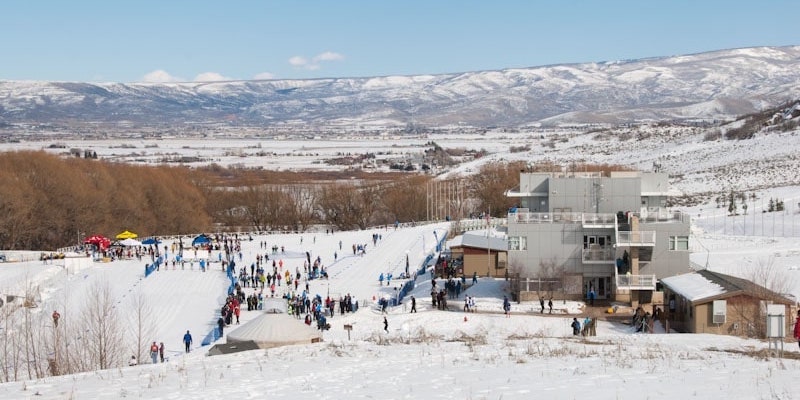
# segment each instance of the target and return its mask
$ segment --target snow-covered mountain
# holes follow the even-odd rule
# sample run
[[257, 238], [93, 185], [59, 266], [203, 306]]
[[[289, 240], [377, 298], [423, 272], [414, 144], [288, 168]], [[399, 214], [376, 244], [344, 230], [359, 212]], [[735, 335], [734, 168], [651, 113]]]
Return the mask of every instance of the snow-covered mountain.
[[555, 65], [528, 68], [432, 75], [321, 79], [170, 83], [108, 83], [0, 81], [0, 127], [12, 127], [18, 124], [42, 124], [71, 127], [116, 124], [139, 126], [166, 126], [187, 123], [223, 123], [242, 126], [278, 127], [283, 126], [415, 126], [430, 127], [459, 124], [481, 127], [571, 123], [621, 123], [651, 120], [723, 119], [751, 112], [798, 97], [800, 90], [800, 46], [732, 49], [689, 55], [624, 61]]

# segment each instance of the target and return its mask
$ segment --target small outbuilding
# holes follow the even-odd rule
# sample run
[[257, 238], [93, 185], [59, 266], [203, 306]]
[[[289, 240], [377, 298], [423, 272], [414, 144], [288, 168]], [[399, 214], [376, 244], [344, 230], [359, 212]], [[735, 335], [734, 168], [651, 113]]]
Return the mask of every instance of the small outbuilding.
[[231, 331], [227, 336], [227, 344], [217, 344], [209, 351], [209, 355], [223, 354], [255, 349], [266, 349], [288, 345], [318, 343], [322, 341], [322, 332], [306, 324], [300, 319], [286, 313], [287, 307], [285, 299], [277, 298], [265, 299], [263, 313], [252, 320]]
[[474, 273], [479, 276], [506, 277], [507, 274], [508, 246], [507, 238], [503, 237], [488, 236], [485, 234], [479, 234], [467, 232], [448, 241], [446, 245], [449, 248], [451, 257], [455, 259], [463, 260], [462, 273], [470, 278]]
[[764, 337], [766, 331], [767, 305], [783, 305], [785, 309], [785, 330], [787, 337], [791, 337], [794, 320], [795, 304], [791, 299], [746, 279], [707, 270], [702, 270], [661, 279], [664, 290], [665, 319], [670, 329], [690, 333], [707, 333], [754, 337]]

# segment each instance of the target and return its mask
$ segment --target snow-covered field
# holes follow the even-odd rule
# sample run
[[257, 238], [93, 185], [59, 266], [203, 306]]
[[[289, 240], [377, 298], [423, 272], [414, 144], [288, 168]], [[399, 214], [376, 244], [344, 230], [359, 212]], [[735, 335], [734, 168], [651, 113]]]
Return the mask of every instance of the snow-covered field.
[[[122, 309], [131, 312], [126, 298], [139, 291], [156, 305], [158, 331], [152, 339], [166, 343], [168, 362], [72, 375], [0, 384], [0, 398], [95, 399], [99, 398], [206, 399], [229, 397], [310, 398], [451, 398], [496, 399], [543, 397], [557, 399], [572, 399], [590, 395], [596, 398], [703, 398], [720, 397], [736, 399], [795, 398], [793, 388], [800, 361], [764, 357], [765, 342], [713, 335], [665, 334], [662, 329], [651, 335], [634, 333], [628, 324], [600, 320], [596, 337], [576, 338], [570, 332], [571, 317], [582, 318], [582, 303], [556, 301], [554, 315], [538, 315], [538, 303], [513, 303], [510, 319], [500, 313], [505, 281], [482, 278], [464, 294], [476, 297], [479, 313], [434, 310], [430, 305], [430, 278], [420, 276], [415, 291], [418, 313], [411, 314], [408, 301], [387, 311], [388, 333], [383, 331], [383, 318], [372, 299], [393, 295], [396, 284], [379, 286], [378, 274], [392, 272], [396, 277], [404, 270], [406, 253], [412, 266], [417, 265], [434, 249], [436, 238], [443, 234], [448, 224], [427, 225], [329, 234], [323, 232], [253, 237], [253, 241], [243, 240], [242, 265], [249, 265], [261, 250], [261, 241], [285, 247], [284, 268], [302, 267], [304, 251], [321, 257], [331, 276], [329, 280], [310, 280], [310, 293], [335, 296], [350, 293], [367, 306], [345, 316], [335, 315], [322, 343], [252, 351], [229, 355], [206, 357], [207, 347], [198, 347], [203, 336], [211, 330], [229, 282], [216, 263], [206, 273], [197, 269], [162, 269], [144, 279], [143, 263], [135, 260], [100, 263], [70, 275], [61, 266], [34, 261], [0, 264], [2, 291], [26, 282], [42, 288], [39, 316], [46, 319], [53, 309], [61, 310], [63, 319], [68, 321], [72, 302], [91, 301], [84, 290], [95, 281], [108, 279]], [[799, 243], [758, 237], [736, 239], [737, 257], [768, 257], [782, 251], [796, 260]], [[729, 248], [711, 248], [710, 267], [725, 266]], [[193, 352], [183, 355], [181, 337], [187, 328], [193, 333], [195, 344]], [[365, 256], [352, 255], [351, 244], [368, 244]], [[258, 315], [256, 311], [242, 311], [242, 324]], [[371, 239], [376, 232], [383, 238], [373, 247]], [[797, 352], [796, 344], [786, 343], [787, 351]], [[349, 340], [343, 325], [353, 325]]]
[[[383, 318], [372, 299], [393, 295], [399, 282], [379, 287], [378, 274], [392, 272], [397, 277], [404, 269], [407, 255], [412, 266], [418, 266], [447, 228], [447, 223], [330, 234], [324, 232], [254, 237], [243, 242], [242, 265], [253, 263], [262, 241], [286, 247], [285, 268], [301, 268], [305, 251], [320, 257], [330, 272], [330, 280], [310, 280], [310, 292], [335, 297], [349, 293], [366, 305], [355, 313], [328, 319], [332, 326], [321, 343], [209, 357], [199, 343], [212, 328], [229, 282], [217, 263], [208, 270], [171, 268], [143, 277], [144, 261], [104, 262], [68, 275], [62, 266], [35, 261], [0, 263], [0, 294], [17, 293], [26, 286], [38, 287], [40, 306], [33, 312], [46, 319], [55, 308], [68, 321], [94, 282], [108, 281], [123, 314], [131, 314], [132, 298], [143, 295], [156, 306], [157, 329], [152, 340], [165, 342], [169, 362], [57, 377], [0, 384], [0, 399], [94, 399], [98, 398], [203, 399], [236, 398], [528, 399], [532, 398], [665, 399], [683, 398], [770, 399], [800, 399], [794, 388], [800, 365], [796, 357], [782, 359], [765, 357], [766, 342], [719, 335], [665, 334], [661, 328], [654, 335], [635, 334], [628, 325], [610, 320], [598, 322], [597, 337], [573, 338], [568, 325], [574, 315], [582, 320], [583, 304], [555, 302], [556, 316], [537, 314], [538, 304], [512, 303], [512, 316], [506, 319], [500, 312], [505, 281], [482, 279], [464, 294], [476, 297], [479, 313], [440, 311], [430, 307], [430, 280], [421, 276], [414, 292], [419, 313], [410, 314], [408, 301], [387, 311], [388, 332], [383, 331]], [[236, 140], [205, 146], [202, 141], [158, 141], [158, 149], [135, 143], [139, 152], [173, 151], [186, 156], [208, 150], [208, 157], [221, 164], [274, 165], [319, 166], [319, 155], [339, 152], [389, 150], [394, 142], [399, 152], [418, 151], [430, 139], [446, 147], [485, 148], [494, 154], [454, 169], [448, 174], [467, 174], [491, 160], [513, 160], [626, 164], [650, 171], [655, 162], [672, 175], [675, 191], [691, 195], [714, 194], [703, 203], [683, 209], [692, 215], [691, 258], [695, 264], [718, 271], [748, 277], [752, 269], [773, 264], [792, 288], [789, 292], [800, 299], [800, 186], [796, 132], [776, 133], [741, 142], [703, 140], [703, 132], [674, 127], [671, 136], [653, 131], [638, 140], [598, 139], [599, 134], [490, 134], [462, 139], [428, 137], [402, 141], [351, 142], [339, 148], [324, 141], [284, 141], [285, 149], [272, 142]], [[729, 217], [726, 208], [715, 208], [713, 197], [734, 190], [757, 194], [745, 214]], [[67, 148], [95, 148], [101, 157], [120, 151], [119, 142], [67, 143]], [[258, 144], [284, 154], [303, 151], [307, 156], [241, 156], [241, 152]], [[767, 198], [783, 198], [788, 209], [780, 213], [763, 213]], [[195, 349], [184, 355], [180, 339], [187, 328], [194, 335]], [[5, 150], [46, 147], [45, 143], [4, 144]], [[508, 145], [531, 144], [530, 152], [509, 153]], [[352, 255], [351, 244], [368, 244], [365, 256]], [[242, 311], [242, 324], [256, 316], [257, 312]], [[797, 343], [786, 342], [786, 352], [798, 353]], [[555, 140], [554, 148], [542, 145], [557, 135], [567, 140]], [[349, 340], [343, 325], [353, 325]], [[15, 335], [19, 332], [0, 329], [0, 334]], [[373, 247], [373, 233], [383, 236]]]

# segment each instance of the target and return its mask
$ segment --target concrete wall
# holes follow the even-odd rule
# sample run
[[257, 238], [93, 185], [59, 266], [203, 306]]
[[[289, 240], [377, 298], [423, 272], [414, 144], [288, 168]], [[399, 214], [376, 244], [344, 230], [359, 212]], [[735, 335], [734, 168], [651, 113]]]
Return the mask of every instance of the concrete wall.
[[690, 227], [688, 221], [685, 223], [640, 223], [640, 231], [656, 231], [656, 240], [655, 245], [652, 249], [652, 260], [643, 265], [640, 263], [640, 274], [648, 275], [651, 274], [655, 275], [660, 279], [685, 273], [690, 272], [690, 250], [669, 250], [669, 244], [670, 236], [688, 236], [690, 232]]

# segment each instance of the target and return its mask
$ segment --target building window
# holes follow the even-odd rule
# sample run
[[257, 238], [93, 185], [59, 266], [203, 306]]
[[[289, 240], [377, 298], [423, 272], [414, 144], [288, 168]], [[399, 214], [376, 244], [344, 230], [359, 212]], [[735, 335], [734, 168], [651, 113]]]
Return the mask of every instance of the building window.
[[684, 251], [688, 250], [688, 244], [689, 240], [688, 236], [669, 236], [669, 250]]
[[527, 237], [523, 236], [509, 236], [508, 241], [508, 250], [527, 250]]

